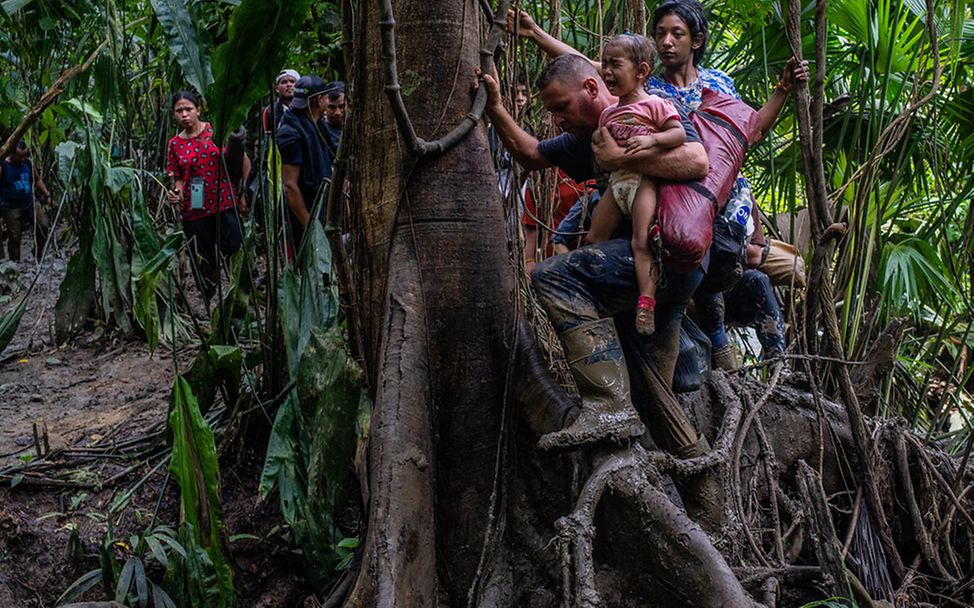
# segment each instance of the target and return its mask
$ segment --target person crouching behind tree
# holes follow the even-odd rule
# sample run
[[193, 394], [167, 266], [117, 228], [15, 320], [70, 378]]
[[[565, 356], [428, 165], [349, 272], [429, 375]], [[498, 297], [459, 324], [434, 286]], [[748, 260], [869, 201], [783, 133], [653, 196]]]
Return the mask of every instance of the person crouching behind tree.
[[279, 125], [277, 143], [282, 161], [282, 180], [290, 221], [292, 254], [298, 254], [304, 234], [311, 220], [311, 212], [318, 197], [322, 196], [332, 176], [332, 158], [328, 144], [328, 137], [320, 123], [328, 102], [327, 85], [321, 78], [314, 76], [304, 76], [297, 81], [290, 112], [285, 113]]
[[[39, 202], [49, 200], [49, 191], [41, 178], [34, 173], [28, 146], [21, 140], [10, 155], [0, 165], [0, 215], [6, 225], [8, 254], [11, 261], [19, 262], [21, 258], [21, 246], [23, 229], [32, 222], [34, 229], [34, 249], [35, 259], [39, 260], [47, 238], [49, 227], [47, 216], [43, 206], [35, 203], [35, 190], [38, 195]], [[0, 243], [0, 253], [2, 253], [2, 243]]]
[[206, 300], [212, 296], [219, 278], [220, 262], [219, 254], [230, 256], [237, 252], [242, 244], [242, 230], [235, 206], [236, 197], [223, 161], [223, 151], [213, 140], [213, 127], [200, 119], [201, 106], [198, 97], [190, 91], [181, 91], [173, 97], [171, 109], [182, 130], [170, 140], [167, 149], [167, 174], [173, 181], [167, 198], [174, 205], [179, 205], [183, 230], [192, 249], [199, 258], [203, 282], [202, 290]]

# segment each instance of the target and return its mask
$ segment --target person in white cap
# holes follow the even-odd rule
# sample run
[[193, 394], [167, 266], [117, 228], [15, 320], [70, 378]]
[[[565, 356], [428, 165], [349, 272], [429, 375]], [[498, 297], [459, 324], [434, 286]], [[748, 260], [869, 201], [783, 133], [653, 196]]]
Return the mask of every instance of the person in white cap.
[[272, 126], [279, 122], [284, 113], [288, 110], [293, 100], [295, 84], [300, 77], [299, 73], [295, 70], [291, 69], [284, 69], [276, 76], [275, 83], [275, 87], [277, 99], [272, 105], [265, 107], [262, 113], [262, 125], [265, 132], [272, 132]]

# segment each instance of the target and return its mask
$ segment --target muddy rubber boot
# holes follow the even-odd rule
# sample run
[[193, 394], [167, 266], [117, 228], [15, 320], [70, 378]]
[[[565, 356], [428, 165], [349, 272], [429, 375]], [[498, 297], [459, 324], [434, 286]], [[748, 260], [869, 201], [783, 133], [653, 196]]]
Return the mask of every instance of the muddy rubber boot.
[[[681, 480], [674, 480], [684, 504], [687, 515], [709, 533], [716, 533], [726, 522], [726, 516], [723, 486], [719, 477], [719, 470], [715, 467], [711, 467], [703, 472]], [[704, 455], [711, 449], [706, 439], [701, 436], [697, 442], [683, 447], [677, 450], [674, 455], [682, 459], [689, 459]]]
[[713, 351], [712, 356], [712, 363], [714, 368], [726, 371], [732, 371], [738, 369], [738, 364], [735, 351], [732, 344], [726, 344], [726, 345]]
[[543, 450], [578, 447], [605, 441], [618, 443], [643, 434], [646, 430], [631, 402], [628, 373], [622, 349], [611, 317], [581, 324], [560, 335], [571, 371], [582, 399], [582, 411], [576, 420], [566, 428], [543, 436], [538, 445]]

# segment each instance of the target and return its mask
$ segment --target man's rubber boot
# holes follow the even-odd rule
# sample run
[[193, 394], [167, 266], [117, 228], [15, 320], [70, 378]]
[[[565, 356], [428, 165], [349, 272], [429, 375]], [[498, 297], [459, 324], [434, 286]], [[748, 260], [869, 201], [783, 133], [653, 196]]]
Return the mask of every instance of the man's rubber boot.
[[733, 345], [729, 343], [713, 351], [712, 356], [712, 363], [714, 368], [726, 371], [732, 371], [738, 369], [738, 364], [736, 354]]
[[[719, 472], [716, 467], [712, 467], [700, 473], [684, 479], [674, 480], [684, 504], [687, 515], [702, 527], [706, 532], [713, 533], [718, 532], [726, 522], [726, 515], [723, 485], [719, 477]], [[701, 436], [697, 442], [683, 447], [677, 450], [674, 455], [682, 459], [689, 459], [704, 455], [710, 451], [710, 447], [705, 437]]]
[[628, 373], [622, 349], [612, 319], [606, 318], [585, 323], [570, 329], [560, 335], [571, 371], [582, 399], [582, 411], [576, 420], [566, 428], [543, 436], [538, 445], [543, 450], [578, 447], [601, 442], [620, 442], [642, 435], [646, 430], [632, 404]]

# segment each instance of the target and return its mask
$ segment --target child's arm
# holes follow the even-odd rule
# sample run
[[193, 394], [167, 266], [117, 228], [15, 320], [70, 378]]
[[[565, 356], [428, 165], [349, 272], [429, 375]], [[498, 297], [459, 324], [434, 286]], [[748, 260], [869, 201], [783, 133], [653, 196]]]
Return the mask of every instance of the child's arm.
[[656, 147], [664, 149], [671, 149], [676, 148], [684, 144], [686, 140], [686, 133], [680, 121], [675, 118], [670, 118], [663, 124], [662, 128], [659, 132], [644, 136], [640, 136], [629, 138], [626, 143], [626, 154], [631, 155]]

